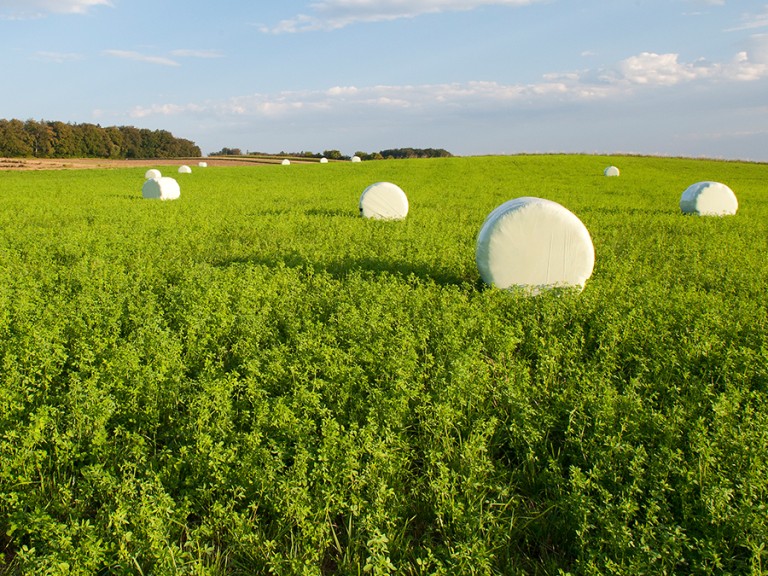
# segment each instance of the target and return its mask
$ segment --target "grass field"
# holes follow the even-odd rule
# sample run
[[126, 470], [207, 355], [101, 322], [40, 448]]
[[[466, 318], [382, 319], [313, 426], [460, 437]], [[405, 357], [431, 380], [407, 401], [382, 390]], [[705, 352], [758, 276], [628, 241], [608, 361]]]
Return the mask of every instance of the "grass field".
[[[200, 169], [178, 178], [182, 198], [168, 203], [141, 199], [144, 168], [0, 173], [0, 574], [509, 574], [766, 574], [768, 565], [768, 165], [680, 159], [548, 155]], [[499, 203], [518, 196], [540, 196], [563, 204], [586, 224], [595, 245], [596, 267], [583, 292], [553, 291], [534, 298], [482, 286], [474, 261], [475, 239], [485, 217]], [[704, 179], [731, 186], [741, 203], [736, 217], [682, 217], [677, 203], [686, 186]], [[379, 180], [396, 182], [409, 195], [410, 213], [403, 222], [365, 221], [357, 216], [357, 202], [364, 187]], [[601, 175], [610, 163], [622, 169], [618, 179]]]

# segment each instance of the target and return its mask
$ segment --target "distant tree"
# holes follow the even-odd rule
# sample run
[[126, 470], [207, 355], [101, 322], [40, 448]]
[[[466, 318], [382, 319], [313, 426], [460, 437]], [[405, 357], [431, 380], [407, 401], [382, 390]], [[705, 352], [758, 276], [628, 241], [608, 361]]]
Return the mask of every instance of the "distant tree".
[[71, 124], [56, 121], [48, 123], [53, 135], [53, 148], [51, 156], [57, 158], [61, 158], [74, 157], [78, 155], [78, 144], [74, 129]]
[[142, 137], [141, 133], [139, 129], [131, 126], [120, 126], [119, 130], [123, 136], [122, 151], [122, 157], [130, 159], [142, 158], [142, 147], [141, 143]]
[[105, 134], [107, 138], [107, 142], [109, 150], [109, 158], [116, 159], [123, 158], [123, 150], [124, 134], [116, 127], [109, 127], [104, 129]]
[[242, 150], [239, 148], [231, 148], [225, 147], [220, 150], [221, 151], [210, 153], [210, 156], [238, 156], [242, 155]]
[[27, 140], [32, 148], [32, 156], [43, 158], [50, 157], [53, 151], [54, 137], [53, 131], [48, 124], [42, 121], [28, 120], [24, 123], [24, 129], [28, 136]]
[[323, 153], [323, 157], [324, 157], [330, 160], [341, 160], [346, 158], [341, 154], [341, 152], [337, 150], [336, 150], [325, 150]]
[[89, 124], [80, 124], [80, 156], [84, 157], [103, 158], [109, 158], [111, 150], [111, 143], [105, 131], [99, 125]]
[[29, 135], [25, 130], [24, 123], [18, 120], [0, 120], [0, 156], [13, 157], [29, 157], [33, 155], [33, 148], [31, 144]]
[[379, 151], [381, 155], [386, 158], [393, 158], [397, 159], [410, 158], [426, 158], [449, 157], [453, 155], [445, 149], [435, 149], [431, 148], [427, 149], [403, 148], [398, 148]]

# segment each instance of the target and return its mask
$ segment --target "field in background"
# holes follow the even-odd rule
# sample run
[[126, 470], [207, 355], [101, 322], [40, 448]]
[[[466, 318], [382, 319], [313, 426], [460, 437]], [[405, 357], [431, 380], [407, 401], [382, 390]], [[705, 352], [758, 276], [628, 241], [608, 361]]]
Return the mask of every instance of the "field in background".
[[[141, 199], [144, 168], [0, 173], [0, 573], [286, 574], [762, 574], [768, 570], [768, 165], [679, 159], [548, 155], [276, 166], [194, 168], [189, 176], [165, 170], [181, 184], [181, 199], [164, 202]], [[483, 287], [474, 264], [475, 238], [485, 217], [499, 203], [518, 196], [540, 196], [561, 203], [586, 223], [596, 248], [596, 270], [581, 294], [554, 291], [535, 298]], [[683, 217], [677, 203], [688, 184], [711, 179], [730, 185], [741, 202], [737, 216], [722, 218]], [[404, 222], [364, 221], [357, 216], [357, 200], [367, 184], [394, 181], [409, 195], [410, 213]], [[622, 169], [618, 179], [601, 175], [610, 163]]]
[[[178, 166], [187, 165], [196, 168], [199, 162], [206, 162], [209, 167], [218, 166], [247, 166], [280, 164], [284, 158], [280, 156], [218, 156], [203, 158], [199, 157], [189, 158], [137, 159], [75, 158], [4, 158], [0, 157], [0, 171], [15, 170], [27, 171], [32, 170], [72, 170], [143, 167], [148, 168], [166, 168], [168, 173], [175, 172]], [[297, 163], [317, 163], [318, 159], [298, 158], [291, 157], [289, 161]]]

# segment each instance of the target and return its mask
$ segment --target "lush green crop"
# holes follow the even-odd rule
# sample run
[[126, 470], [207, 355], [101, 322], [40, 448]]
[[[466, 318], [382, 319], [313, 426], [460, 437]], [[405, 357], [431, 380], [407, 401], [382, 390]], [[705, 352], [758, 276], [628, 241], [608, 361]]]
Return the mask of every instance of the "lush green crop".
[[[179, 176], [181, 199], [168, 202], [142, 200], [143, 169], [0, 173], [0, 574], [764, 574], [768, 568], [768, 165], [638, 157], [520, 156], [308, 165], [201, 169]], [[474, 262], [475, 238], [486, 215], [504, 200], [526, 195], [549, 198], [571, 209], [590, 229], [596, 250], [596, 270], [581, 294], [558, 290], [533, 298], [482, 286]], [[703, 180], [724, 181], [739, 197], [739, 213], [725, 218], [684, 217], [677, 204], [687, 185]], [[380, 179], [395, 182], [409, 195], [410, 213], [403, 222], [365, 221], [357, 216], [357, 201], [364, 187]], [[601, 171], [614, 163], [623, 173], [607, 179]]]

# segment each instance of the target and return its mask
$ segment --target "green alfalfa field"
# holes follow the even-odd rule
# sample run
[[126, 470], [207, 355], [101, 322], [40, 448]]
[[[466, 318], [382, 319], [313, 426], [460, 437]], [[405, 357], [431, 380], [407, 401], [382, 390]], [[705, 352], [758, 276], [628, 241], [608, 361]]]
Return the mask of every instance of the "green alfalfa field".
[[[159, 165], [182, 186], [179, 201], [142, 200], [143, 168], [0, 173], [0, 574], [339, 574], [548, 574], [766, 574], [768, 562], [768, 164], [638, 157], [536, 155], [255, 167], [195, 167], [189, 176]], [[475, 240], [485, 217], [498, 204], [519, 196], [540, 196], [563, 204], [587, 225], [595, 247], [596, 269], [582, 292], [551, 291], [535, 297], [483, 286], [474, 262]], [[681, 216], [678, 199], [689, 185], [704, 180], [722, 181], [733, 189], [741, 204], [735, 217]], [[376, 181], [396, 182], [408, 195], [411, 212], [403, 222], [366, 221], [357, 216], [362, 189]], [[611, 163], [622, 170], [618, 179], [602, 176]]]

